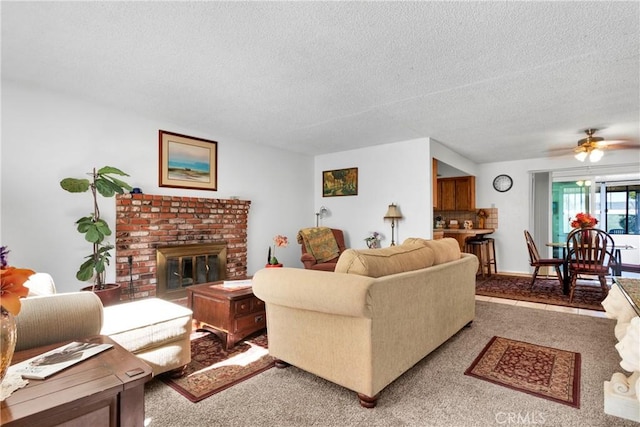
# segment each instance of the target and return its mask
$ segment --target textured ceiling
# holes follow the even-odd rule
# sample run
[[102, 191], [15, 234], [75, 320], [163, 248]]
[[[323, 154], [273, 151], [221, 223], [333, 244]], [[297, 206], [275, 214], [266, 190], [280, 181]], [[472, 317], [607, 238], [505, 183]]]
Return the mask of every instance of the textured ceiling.
[[422, 137], [431, 137], [478, 163], [541, 157], [558, 148], [573, 148], [586, 127], [603, 127], [600, 137], [640, 139], [640, 2], [117, 2], [1, 2], [2, 25], [2, 78], [57, 90], [199, 131], [197, 136], [223, 141], [226, 137], [315, 155]]

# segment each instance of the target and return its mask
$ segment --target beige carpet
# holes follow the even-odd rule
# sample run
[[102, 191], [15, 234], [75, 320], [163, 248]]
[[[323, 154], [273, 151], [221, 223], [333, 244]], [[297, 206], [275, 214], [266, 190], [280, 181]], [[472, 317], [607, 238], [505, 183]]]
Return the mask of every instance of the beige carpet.
[[[168, 426], [184, 427], [199, 426], [394, 426], [507, 426], [505, 420], [528, 416], [543, 426], [597, 426], [638, 427], [637, 423], [604, 414], [603, 383], [611, 378], [612, 373], [621, 371], [613, 330], [615, 324], [613, 320], [478, 301], [475, 321], [421, 361], [382, 391], [376, 409], [360, 408], [356, 394], [295, 367], [284, 369], [273, 368], [197, 403], [191, 403], [156, 378], [147, 385], [145, 401], [149, 427]], [[533, 396], [464, 375], [463, 374], [493, 335], [581, 353], [582, 358], [581, 407], [577, 409]]]

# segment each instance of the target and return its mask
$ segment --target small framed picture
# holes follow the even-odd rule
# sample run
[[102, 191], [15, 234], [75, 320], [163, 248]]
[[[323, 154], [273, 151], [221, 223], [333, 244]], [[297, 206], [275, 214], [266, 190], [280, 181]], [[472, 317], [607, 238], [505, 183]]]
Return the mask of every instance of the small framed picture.
[[159, 135], [159, 187], [167, 187], [184, 188], [206, 190], [217, 190], [217, 142], [160, 130]]
[[323, 197], [348, 196], [354, 196], [358, 194], [358, 168], [348, 168], [346, 169], [342, 169], [326, 171], [323, 171]]

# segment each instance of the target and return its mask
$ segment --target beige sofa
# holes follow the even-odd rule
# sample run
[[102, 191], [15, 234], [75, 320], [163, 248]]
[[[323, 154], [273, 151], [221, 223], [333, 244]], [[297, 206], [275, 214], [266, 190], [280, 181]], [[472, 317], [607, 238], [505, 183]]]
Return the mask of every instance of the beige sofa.
[[475, 318], [475, 277], [478, 266], [477, 257], [460, 252], [456, 239], [427, 240], [412, 238], [395, 247], [367, 250], [347, 250], [341, 255], [334, 273], [288, 268], [259, 270], [253, 277], [253, 292], [266, 303], [269, 352], [278, 359], [357, 392], [362, 406], [374, 408], [380, 391]]
[[177, 372], [191, 360], [190, 345], [190, 336], [192, 325], [192, 313], [190, 309], [170, 302], [155, 298], [137, 300], [107, 307], [103, 307], [99, 298], [92, 292], [55, 293], [55, 287], [51, 279], [50, 286], [45, 279], [46, 289], [40, 286], [32, 286], [27, 282], [33, 296], [23, 299], [20, 314], [16, 316], [17, 332], [16, 351], [72, 340], [80, 339], [99, 334], [106, 335], [149, 365], [155, 375], [170, 371]]

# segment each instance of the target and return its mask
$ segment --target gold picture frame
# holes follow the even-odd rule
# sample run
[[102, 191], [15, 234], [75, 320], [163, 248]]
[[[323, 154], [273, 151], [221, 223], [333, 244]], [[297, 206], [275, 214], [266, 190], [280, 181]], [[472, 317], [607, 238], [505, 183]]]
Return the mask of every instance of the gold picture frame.
[[170, 132], [159, 130], [159, 187], [165, 187], [184, 188], [217, 191], [217, 142]]
[[358, 168], [356, 167], [351, 168], [323, 171], [323, 197], [350, 196], [354, 196], [358, 194]]

